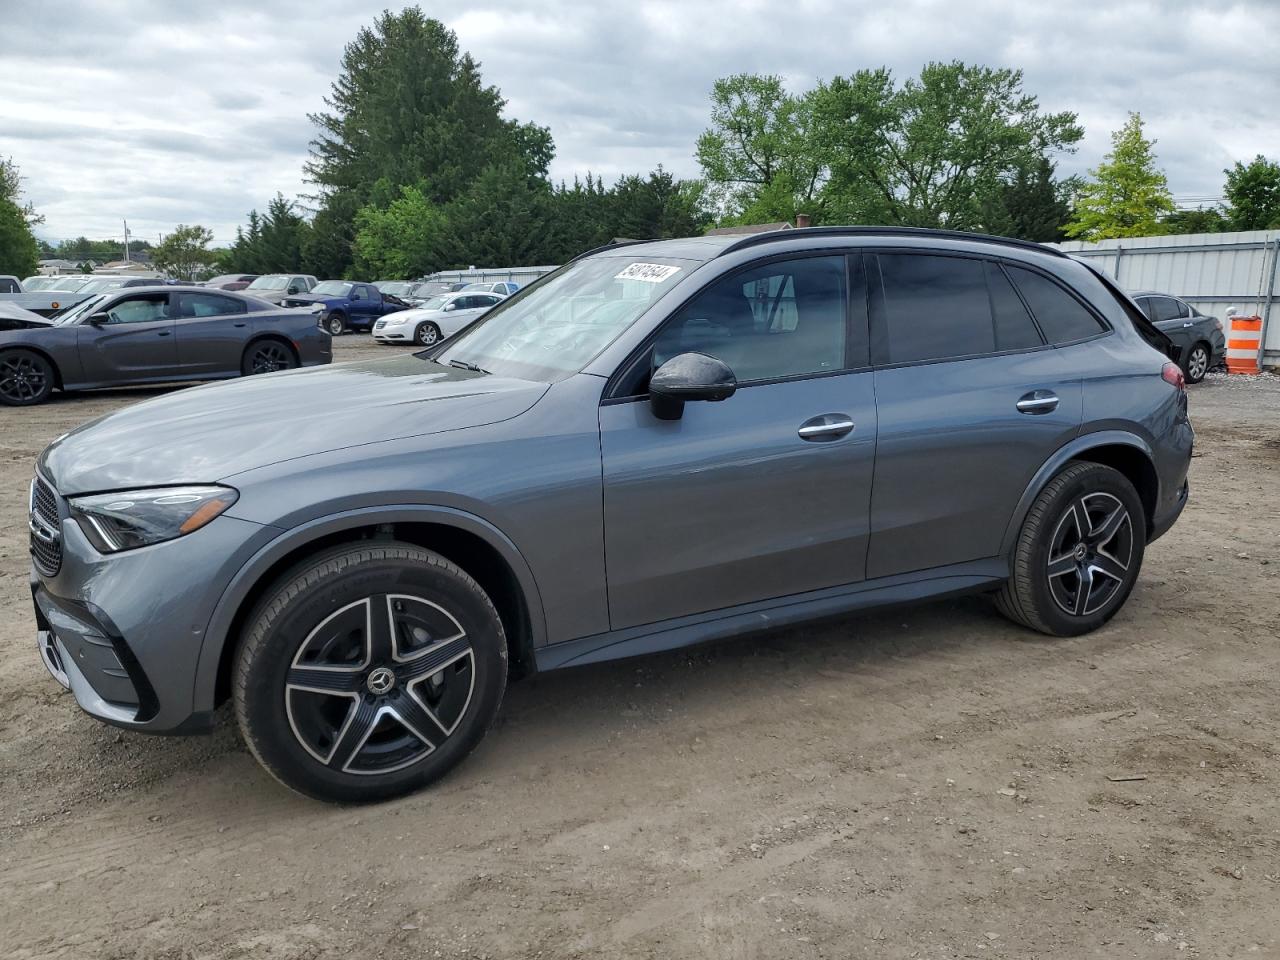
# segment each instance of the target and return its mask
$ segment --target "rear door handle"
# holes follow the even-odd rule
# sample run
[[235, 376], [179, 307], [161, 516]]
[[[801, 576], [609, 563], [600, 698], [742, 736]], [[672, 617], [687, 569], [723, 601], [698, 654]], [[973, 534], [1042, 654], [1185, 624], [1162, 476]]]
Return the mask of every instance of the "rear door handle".
[[798, 428], [798, 435], [803, 440], [820, 442], [838, 439], [852, 432], [855, 427], [854, 421], [846, 414], [825, 414], [807, 420]]
[[1057, 395], [1047, 390], [1037, 390], [1026, 394], [1016, 402], [1016, 407], [1019, 412], [1026, 414], [1043, 414], [1053, 412], [1058, 406], [1060, 401]]

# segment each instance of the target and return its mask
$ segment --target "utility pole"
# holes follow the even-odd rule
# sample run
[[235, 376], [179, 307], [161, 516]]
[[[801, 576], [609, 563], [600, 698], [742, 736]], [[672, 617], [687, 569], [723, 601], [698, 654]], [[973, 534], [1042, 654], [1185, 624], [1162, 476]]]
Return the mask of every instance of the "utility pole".
[[130, 261], [129, 250], [129, 230], [127, 224], [127, 220], [122, 220], [124, 227], [124, 259], [126, 263]]

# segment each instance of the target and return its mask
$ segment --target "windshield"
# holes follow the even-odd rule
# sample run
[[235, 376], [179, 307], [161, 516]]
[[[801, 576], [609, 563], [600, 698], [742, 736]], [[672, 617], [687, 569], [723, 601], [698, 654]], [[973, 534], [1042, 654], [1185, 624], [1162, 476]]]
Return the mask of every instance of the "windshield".
[[124, 280], [119, 278], [98, 278], [90, 280], [78, 288], [75, 292], [89, 294], [117, 288], [123, 286]]
[[287, 288], [290, 278], [285, 275], [268, 275], [258, 277], [249, 284], [247, 290], [283, 290]]
[[385, 282], [377, 285], [379, 290], [385, 294], [400, 297], [408, 295], [412, 290], [414, 284], [407, 282]]
[[91, 297], [75, 305], [60, 312], [53, 317], [55, 325], [67, 325], [79, 322], [81, 318], [86, 317], [97, 311], [108, 298], [106, 293]]
[[420, 304], [419, 309], [424, 310], [441, 310], [451, 299], [449, 295], [433, 296]]
[[66, 276], [68, 277], [50, 278], [50, 282], [45, 285], [42, 289], [74, 292], [83, 288], [90, 282], [88, 278]]
[[348, 295], [353, 285], [349, 282], [337, 281], [330, 281], [319, 282], [309, 293], [319, 296], [335, 296], [344, 297]]
[[691, 261], [660, 258], [643, 261], [626, 257], [598, 257], [574, 262], [501, 302], [433, 358], [442, 363], [453, 361], [469, 364], [496, 375], [542, 381], [556, 381], [580, 370], [695, 266]]

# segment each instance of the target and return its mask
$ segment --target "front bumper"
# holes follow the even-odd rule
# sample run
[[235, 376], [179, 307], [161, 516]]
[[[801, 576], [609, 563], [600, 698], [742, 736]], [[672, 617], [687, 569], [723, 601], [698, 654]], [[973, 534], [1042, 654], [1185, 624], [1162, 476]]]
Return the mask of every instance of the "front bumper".
[[275, 528], [223, 515], [188, 537], [111, 555], [100, 555], [64, 511], [58, 530], [62, 541], [62, 565], [51, 577], [31, 565], [30, 582], [40, 657], [56, 680], [71, 691], [80, 707], [95, 718], [121, 727], [155, 733], [189, 733], [209, 730], [215, 705], [210, 696], [196, 697], [196, 675], [207, 626], [226, 585], [251, 555], [280, 531]]

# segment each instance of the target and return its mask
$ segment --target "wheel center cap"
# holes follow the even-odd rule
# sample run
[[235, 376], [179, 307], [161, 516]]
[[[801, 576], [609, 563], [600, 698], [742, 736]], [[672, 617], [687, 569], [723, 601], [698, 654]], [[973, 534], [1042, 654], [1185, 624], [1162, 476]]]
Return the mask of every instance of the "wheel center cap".
[[1083, 543], [1079, 543], [1074, 550], [1074, 556], [1077, 561], [1085, 561], [1088, 552], [1087, 545]]
[[370, 692], [376, 695], [383, 695], [389, 692], [396, 684], [395, 674], [389, 669], [385, 667], [378, 667], [371, 672], [367, 679], [367, 687]]

